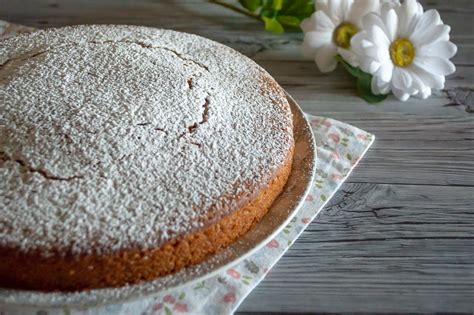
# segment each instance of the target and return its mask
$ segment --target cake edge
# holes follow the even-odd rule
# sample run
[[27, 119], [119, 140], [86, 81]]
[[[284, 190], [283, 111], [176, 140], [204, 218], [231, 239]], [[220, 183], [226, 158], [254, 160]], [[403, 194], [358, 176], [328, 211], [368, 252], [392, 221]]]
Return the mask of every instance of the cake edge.
[[255, 198], [250, 202], [236, 211], [231, 213], [219, 221], [197, 232], [191, 233], [178, 239], [172, 240], [157, 248], [141, 250], [137, 249], [121, 251], [113, 254], [101, 256], [93, 255], [85, 255], [78, 257], [51, 257], [45, 258], [34, 254], [20, 253], [13, 251], [1, 252], [0, 269], [0, 283], [2, 287], [14, 289], [46, 291], [78, 291], [135, 284], [145, 281], [150, 281], [162, 276], [174, 273], [186, 267], [201, 262], [207, 257], [218, 252], [233, 243], [246, 233], [262, 219], [283, 189], [291, 172], [293, 160], [294, 149], [292, 147], [284, 164], [278, 171], [267, 187], [261, 189]]

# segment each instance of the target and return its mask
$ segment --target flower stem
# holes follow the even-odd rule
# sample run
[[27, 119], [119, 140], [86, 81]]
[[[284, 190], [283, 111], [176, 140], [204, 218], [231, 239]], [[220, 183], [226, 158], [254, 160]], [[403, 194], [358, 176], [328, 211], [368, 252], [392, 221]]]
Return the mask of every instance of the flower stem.
[[228, 3], [224, 1], [218, 0], [207, 0], [211, 3], [213, 3], [222, 6], [231, 10], [238, 13], [243, 14], [254, 19], [261, 21], [258, 15], [251, 13], [233, 5]]

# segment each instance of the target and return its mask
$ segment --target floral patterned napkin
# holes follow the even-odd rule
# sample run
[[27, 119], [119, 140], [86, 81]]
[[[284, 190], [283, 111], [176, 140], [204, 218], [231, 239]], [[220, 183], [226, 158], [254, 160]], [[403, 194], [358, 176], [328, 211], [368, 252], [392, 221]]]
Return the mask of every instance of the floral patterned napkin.
[[[232, 314], [246, 297], [263, 279], [268, 271], [273, 267], [320, 211], [347, 178], [351, 172], [367, 151], [374, 141], [374, 136], [353, 126], [331, 119], [317, 116], [307, 115], [309, 121], [317, 143], [318, 157], [316, 175], [312, 188], [305, 201], [292, 221], [272, 240], [265, 246], [243, 261], [217, 275], [200, 282], [174, 290], [160, 293], [156, 296], [144, 298], [121, 304], [113, 304], [85, 309], [42, 309], [27, 307], [14, 307], [6, 305], [0, 306], [0, 315], [24, 315], [28, 314], [41, 315], [93, 315], [120, 315], [139, 314], [143, 315], [160, 314]], [[12, 33], [23, 29], [5, 22], [0, 21], [0, 38], [4, 32]]]

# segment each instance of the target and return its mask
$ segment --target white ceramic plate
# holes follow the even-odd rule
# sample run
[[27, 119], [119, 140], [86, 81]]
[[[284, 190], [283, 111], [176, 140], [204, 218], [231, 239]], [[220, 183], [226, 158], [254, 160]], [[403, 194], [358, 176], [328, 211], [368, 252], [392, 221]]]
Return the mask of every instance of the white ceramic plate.
[[278, 234], [291, 220], [295, 215], [300, 206], [305, 199], [313, 180], [316, 167], [316, 151], [315, 141], [309, 125], [302, 111], [295, 101], [287, 94], [294, 118], [295, 153], [291, 174], [282, 193], [275, 201], [268, 212], [260, 222], [245, 235], [226, 249], [208, 258], [199, 264], [184, 269], [177, 273], [159, 278], [155, 280], [139, 284], [115, 288], [98, 289], [80, 292], [60, 293], [56, 292], [48, 293], [33, 291], [4, 289], [0, 289], [0, 304], [43, 307], [88, 307], [111, 303], [120, 303], [145, 296], [151, 296], [161, 291], [172, 289], [199, 281], [212, 276], [244, 259], [262, 247]]

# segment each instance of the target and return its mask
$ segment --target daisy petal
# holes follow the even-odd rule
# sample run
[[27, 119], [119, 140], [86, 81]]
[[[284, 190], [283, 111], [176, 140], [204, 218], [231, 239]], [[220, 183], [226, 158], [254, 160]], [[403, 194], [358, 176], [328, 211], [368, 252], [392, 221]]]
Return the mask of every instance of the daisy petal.
[[378, 80], [378, 78], [377, 77], [373, 77], [371, 83], [371, 89], [374, 94], [379, 95], [384, 94], [388, 94], [390, 91], [390, 83], [388, 83]]
[[440, 25], [429, 26], [425, 31], [421, 32], [415, 32], [409, 37], [412, 42], [418, 47], [432, 43], [442, 40], [446, 40], [447, 36], [449, 39], [450, 26], [442, 24]]
[[435, 89], [439, 90], [444, 88], [445, 80], [445, 76], [435, 75], [415, 65], [412, 66], [411, 67], [412, 71], [422, 80], [425, 85], [433, 89]]
[[417, 55], [420, 56], [434, 56], [447, 59], [451, 58], [456, 54], [457, 50], [457, 46], [451, 42], [447, 41], [438, 41], [438, 42], [420, 47], [417, 50]]
[[373, 77], [371, 83], [371, 89], [372, 93], [377, 95], [381, 94], [381, 92], [379, 86], [378, 86], [376, 77]]
[[316, 11], [314, 14], [315, 26], [316, 30], [321, 31], [330, 31], [332, 32], [336, 26], [329, 16], [323, 11]]
[[422, 14], [423, 11], [419, 12], [418, 3], [414, 0], [406, 0], [403, 4], [396, 9], [400, 20], [399, 23], [399, 37], [408, 37], [412, 33], [415, 26], [418, 21], [418, 17]]
[[388, 62], [381, 65], [378, 72], [377, 73], [378, 76], [380, 76], [380, 79], [385, 82], [390, 82], [392, 78], [394, 67], [392, 63]]
[[385, 61], [387, 56], [384, 55], [382, 50], [375, 46], [371, 47], [369, 47], [364, 49], [365, 55], [375, 60], [381, 61]]
[[383, 30], [383, 29], [376, 25], [375, 25], [373, 26], [372, 27], [372, 42], [376, 43], [380, 48], [386, 47], [388, 48], [390, 44], [390, 42], [386, 34]]
[[398, 17], [395, 11], [396, 10], [390, 9], [387, 13], [384, 19], [387, 31], [388, 39], [389, 37], [390, 42], [394, 41], [397, 36], [398, 24]]
[[413, 62], [416, 65], [428, 72], [437, 75], [443, 75], [443, 76], [451, 74], [455, 72], [455, 67], [453, 63], [446, 59], [437, 57], [431, 57], [425, 56], [423, 57], [416, 57]]
[[356, 33], [353, 37], [352, 37], [350, 42], [350, 46], [353, 50], [359, 52], [357, 53], [363, 54], [363, 41], [366, 41], [365, 36], [366, 38], [366, 34], [364, 31]]
[[314, 31], [330, 31], [332, 32], [334, 30], [335, 26], [333, 22], [329, 16], [323, 11], [316, 11], [316, 12], [312, 14], [309, 18], [303, 20], [300, 24], [301, 29], [305, 32]]
[[307, 32], [304, 37], [303, 47], [303, 51], [306, 56], [308, 56], [313, 57], [316, 50], [329, 43], [331, 43], [332, 39], [332, 34], [329, 32], [318, 32], [312, 31], [314, 32]]
[[369, 37], [372, 37], [372, 32], [373, 26], [377, 26], [385, 32], [385, 25], [383, 21], [379, 15], [373, 12], [368, 14], [362, 19], [362, 29], [363, 29], [367, 32]]
[[332, 19], [335, 23], [337, 25], [344, 21], [343, 20], [342, 4], [342, 0], [330, 0], [328, 3], [328, 14]]
[[360, 66], [363, 71], [368, 73], [373, 74], [377, 72], [380, 68], [381, 67], [381, 63], [370, 58], [363, 58], [360, 63]]
[[417, 9], [416, 13], [419, 17], [420, 16], [422, 15], [424, 10], [421, 4], [422, 3], [417, 2], [416, 5], [416, 9]]
[[316, 26], [316, 24], [314, 18], [314, 14], [309, 18], [307, 18], [303, 20], [300, 24], [300, 28], [304, 31], [302, 32], [307, 32], [315, 30]]
[[423, 31], [433, 25], [437, 25], [441, 23], [441, 19], [438, 11], [434, 9], [432, 9], [423, 13], [421, 17], [419, 19], [414, 31], [416, 32], [419, 31]]
[[338, 52], [346, 62], [348, 62], [351, 66], [356, 67], [360, 66], [359, 65], [359, 59], [357, 55], [358, 54], [356, 54], [350, 50], [345, 49], [341, 48], [338, 48]]
[[375, 11], [379, 4], [379, 0], [366, 0], [364, 1], [358, 1], [356, 4], [352, 5], [351, 9], [348, 15], [347, 20], [356, 25], [360, 26], [362, 17], [364, 17], [367, 13]]
[[426, 99], [427, 97], [431, 95], [431, 88], [426, 85], [417, 74], [415, 71], [412, 71], [411, 76], [412, 74], [414, 85], [417, 87], [415, 88], [419, 91], [414, 95], [417, 97], [422, 99]]
[[337, 53], [337, 48], [332, 43], [327, 45], [326, 45], [318, 49], [316, 53], [315, 61], [318, 67], [321, 72], [325, 73], [333, 71], [336, 67], [337, 65], [337, 61], [335, 57]]
[[383, 3], [380, 7], [379, 12], [382, 17], [385, 17], [389, 10], [393, 9], [395, 8], [391, 6], [390, 3]]
[[393, 72], [392, 85], [393, 87], [405, 92], [406, 93], [412, 94], [414, 92], [413, 87], [413, 79], [409, 73], [405, 70], [401, 68], [397, 67], [396, 66]]
[[368, 40], [364, 38], [361, 42], [361, 47], [365, 49], [371, 47], [375, 46], [373, 44], [373, 43]]
[[424, 87], [424, 89], [419, 92], [416, 96], [424, 100], [428, 98], [431, 94], [432, 93], [432, 89], [428, 87]]
[[444, 89], [445, 81], [446, 81], [445, 76], [435, 76], [436, 81], [437, 80], [439, 87], [440, 88], [436, 88], [440, 90], [443, 89]]
[[342, 17], [343, 21], [347, 21], [348, 19], [351, 7], [353, 7], [353, 4], [354, 0], [342, 0], [341, 10], [342, 12]]
[[404, 102], [408, 100], [410, 95], [402, 90], [394, 87], [392, 87], [392, 91], [395, 97], [397, 97], [399, 100]]

